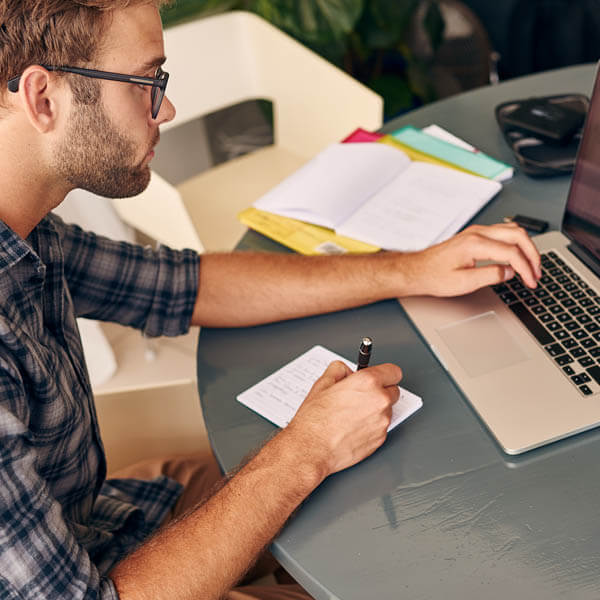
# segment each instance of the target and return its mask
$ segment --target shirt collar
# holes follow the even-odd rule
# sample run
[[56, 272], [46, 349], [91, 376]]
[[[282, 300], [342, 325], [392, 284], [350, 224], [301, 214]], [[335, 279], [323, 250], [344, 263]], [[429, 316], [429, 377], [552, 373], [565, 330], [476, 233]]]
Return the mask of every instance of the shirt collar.
[[26, 240], [24, 240], [0, 219], [0, 273], [2, 273], [19, 262], [25, 257], [30, 255], [34, 262], [38, 264], [42, 263], [43, 261], [34, 248], [41, 248], [39, 241], [43, 238], [51, 238], [56, 236], [56, 230], [53, 225], [51, 215], [47, 215], [33, 230]]

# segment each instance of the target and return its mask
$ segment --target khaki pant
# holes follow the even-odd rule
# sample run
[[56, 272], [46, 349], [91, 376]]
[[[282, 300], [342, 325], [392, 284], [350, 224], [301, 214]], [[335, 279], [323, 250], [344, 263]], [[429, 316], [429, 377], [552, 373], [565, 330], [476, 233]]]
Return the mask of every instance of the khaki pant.
[[[221, 478], [221, 472], [210, 450], [206, 455], [178, 456], [146, 460], [120, 470], [110, 476], [118, 478], [133, 478], [147, 480], [162, 474], [183, 484], [185, 490], [165, 520], [164, 525], [193, 507], [208, 494], [210, 490]], [[223, 600], [313, 600], [298, 584], [275, 584], [273, 585], [243, 585], [232, 590], [225, 596]], [[251, 575], [245, 581], [251, 580], [253, 575], [257, 578], [275, 571], [279, 564], [268, 554], [259, 560]]]

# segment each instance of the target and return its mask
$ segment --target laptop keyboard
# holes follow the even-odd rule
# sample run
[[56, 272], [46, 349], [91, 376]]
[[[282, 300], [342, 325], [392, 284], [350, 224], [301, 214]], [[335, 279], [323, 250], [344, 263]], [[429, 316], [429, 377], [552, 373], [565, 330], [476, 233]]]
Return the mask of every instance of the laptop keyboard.
[[600, 394], [600, 296], [554, 251], [542, 254], [542, 276], [536, 289], [530, 290], [516, 277], [502, 284], [492, 286], [494, 291], [544, 348], [548, 355], [562, 372], [583, 395]]

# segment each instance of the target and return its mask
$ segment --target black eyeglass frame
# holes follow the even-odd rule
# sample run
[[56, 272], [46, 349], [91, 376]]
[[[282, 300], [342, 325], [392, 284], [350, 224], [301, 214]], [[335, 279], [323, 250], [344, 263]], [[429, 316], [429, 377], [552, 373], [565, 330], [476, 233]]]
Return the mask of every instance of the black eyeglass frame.
[[[66, 66], [58, 66], [40, 65], [49, 71], [58, 71], [72, 73], [83, 76], [92, 78], [109, 80], [142, 85], [152, 86], [151, 98], [152, 100], [152, 118], [156, 119], [160, 109], [169, 77], [169, 73], [165, 72], [159, 65], [154, 78], [103, 71], [83, 68]], [[8, 90], [13, 93], [18, 91], [21, 75], [8, 80]]]

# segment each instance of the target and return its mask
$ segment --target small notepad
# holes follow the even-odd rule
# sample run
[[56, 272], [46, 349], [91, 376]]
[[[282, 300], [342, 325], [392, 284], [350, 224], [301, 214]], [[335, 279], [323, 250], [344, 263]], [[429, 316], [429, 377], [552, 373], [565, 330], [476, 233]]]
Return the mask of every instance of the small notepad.
[[[357, 365], [321, 346], [317, 345], [237, 396], [237, 400], [260, 415], [282, 428], [286, 427], [293, 417], [307, 395], [315, 381], [321, 376], [328, 365], [335, 360], [340, 360], [355, 371]], [[399, 386], [400, 396], [393, 407], [391, 420], [388, 432], [402, 422], [422, 406], [421, 398]]]

